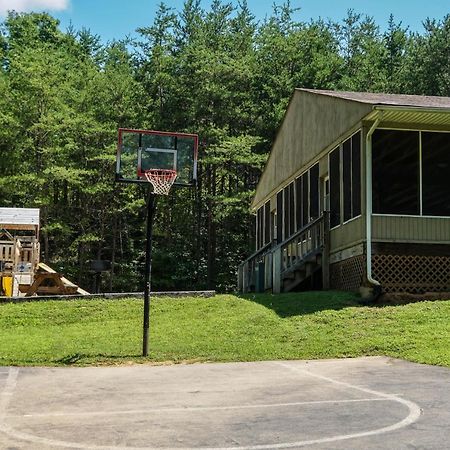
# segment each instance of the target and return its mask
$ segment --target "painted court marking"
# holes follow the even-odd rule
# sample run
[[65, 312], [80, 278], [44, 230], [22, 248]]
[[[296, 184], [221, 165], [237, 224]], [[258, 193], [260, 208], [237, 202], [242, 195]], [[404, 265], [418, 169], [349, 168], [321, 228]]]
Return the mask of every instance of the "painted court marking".
[[[388, 426], [372, 430], [362, 431], [358, 433], [345, 434], [323, 438], [275, 444], [227, 447], [196, 447], [205, 450], [261, 450], [293, 448], [316, 444], [325, 443], [383, 434], [403, 428], [417, 421], [421, 413], [419, 406], [413, 402], [392, 394], [385, 393], [339, 381], [296, 367], [291, 364], [280, 362], [274, 362], [277, 366], [329, 383], [375, 396], [375, 398], [352, 399], [348, 400], [305, 402], [253, 405], [243, 405], [216, 407], [195, 407], [126, 411], [115, 411], [108, 414], [135, 414], [144, 412], [175, 411], [223, 410], [253, 408], [288, 407], [303, 405], [317, 405], [380, 401], [391, 401], [399, 403], [408, 408], [408, 415], [400, 421]], [[0, 431], [15, 439], [24, 440], [36, 444], [66, 448], [74, 448], [86, 450], [105, 450], [109, 449], [128, 450], [142, 450], [146, 449], [157, 450], [188, 450], [187, 448], [149, 447], [122, 447], [82, 444], [45, 438], [16, 430], [6, 423], [7, 410], [17, 384], [19, 372], [19, 368], [11, 367], [2, 392], [0, 394]], [[66, 414], [62, 413], [25, 415], [19, 417], [37, 417], [75, 415], [85, 416], [94, 415], [106, 415], [105, 411], [91, 413], [76, 413]]]
[[308, 405], [316, 405], [342, 403], [354, 403], [380, 401], [390, 401], [390, 399], [378, 398], [363, 398], [359, 399], [337, 400], [310, 401], [283, 403], [265, 404], [243, 405], [222, 406], [200, 407], [174, 407], [116, 411], [94, 411], [73, 413], [69, 412], [44, 413], [16, 415], [7, 415], [8, 418], [33, 418], [77, 416], [87, 417], [94, 416], [110, 416], [115, 415], [138, 414], [161, 413], [168, 412], [203, 411], [257, 409], [284, 407], [290, 407]]

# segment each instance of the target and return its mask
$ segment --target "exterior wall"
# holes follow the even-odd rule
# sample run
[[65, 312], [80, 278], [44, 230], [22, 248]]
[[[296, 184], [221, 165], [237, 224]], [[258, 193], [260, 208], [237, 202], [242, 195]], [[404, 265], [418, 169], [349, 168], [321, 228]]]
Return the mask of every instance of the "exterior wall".
[[372, 241], [379, 241], [406, 242], [415, 243], [446, 243], [450, 242], [450, 218], [405, 216], [382, 216], [374, 215], [372, 219]]
[[295, 90], [286, 114], [275, 141], [265, 169], [258, 185], [251, 209], [255, 209], [268, 198], [273, 196], [280, 188], [287, 184], [298, 174], [318, 159], [321, 153], [327, 153], [327, 147], [353, 128], [362, 118], [372, 110], [372, 105], [359, 103], [303, 91]]
[[361, 242], [365, 241], [365, 219], [362, 215], [344, 224], [330, 230], [330, 250], [331, 254], [337, 251], [354, 246]]

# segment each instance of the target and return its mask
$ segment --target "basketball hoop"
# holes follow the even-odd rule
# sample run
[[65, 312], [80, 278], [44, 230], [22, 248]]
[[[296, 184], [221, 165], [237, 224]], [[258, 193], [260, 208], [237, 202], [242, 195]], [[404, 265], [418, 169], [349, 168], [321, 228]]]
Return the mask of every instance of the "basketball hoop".
[[161, 195], [168, 195], [173, 184], [177, 176], [176, 170], [166, 169], [149, 169], [142, 172], [148, 182], [152, 184], [153, 188], [153, 193]]

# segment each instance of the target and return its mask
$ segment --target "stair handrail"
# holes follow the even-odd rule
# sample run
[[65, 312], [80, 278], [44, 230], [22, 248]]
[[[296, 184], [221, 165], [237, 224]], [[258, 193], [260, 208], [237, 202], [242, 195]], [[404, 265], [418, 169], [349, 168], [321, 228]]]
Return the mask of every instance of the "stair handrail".
[[239, 266], [240, 267], [256, 258], [260, 258], [271, 251], [274, 247], [274, 245], [273, 241], [271, 241], [264, 246], [258, 250], [256, 251], [243, 261]]
[[282, 247], [288, 245], [289, 243], [297, 238], [324, 220], [324, 215], [322, 214], [317, 218], [310, 222], [302, 228], [298, 230], [292, 235], [279, 244], [275, 246], [274, 250], [280, 247]]
[[291, 270], [314, 253], [322, 253], [322, 258], [326, 252], [325, 259], [326, 263], [328, 264], [328, 212], [324, 211], [320, 216], [310, 222], [280, 244], [277, 248], [281, 255], [281, 273]]

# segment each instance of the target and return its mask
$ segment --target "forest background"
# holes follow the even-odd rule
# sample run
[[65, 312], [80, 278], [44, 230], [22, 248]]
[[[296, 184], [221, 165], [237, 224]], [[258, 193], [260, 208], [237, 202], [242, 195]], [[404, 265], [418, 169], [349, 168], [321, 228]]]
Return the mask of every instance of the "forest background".
[[114, 183], [114, 167], [118, 127], [125, 127], [196, 133], [200, 135], [198, 188], [173, 190], [168, 198], [159, 198], [154, 240], [153, 290], [203, 289], [234, 290], [238, 264], [253, 251], [254, 219], [249, 210], [250, 201], [290, 97], [295, 87], [450, 96], [450, 14], [440, 20], [424, 20], [422, 33], [413, 33], [391, 16], [383, 30], [372, 18], [350, 10], [344, 20], [297, 22], [289, 2], [275, 7], [269, 17], [257, 22], [244, 0], [238, 8], [220, 0], [213, 0], [208, 9], [201, 8], [199, 0], [187, 0], [180, 11], [161, 4], [152, 24], [138, 30], [138, 39], [104, 43], [88, 29], [60, 31], [58, 20], [45, 13], [10, 13], [0, 25], [0, 206], [41, 208], [41, 259], [89, 290], [95, 281], [88, 261], [105, 258], [112, 262], [112, 272], [103, 276], [102, 291], [128, 291], [141, 290], [145, 244], [146, 188]]

